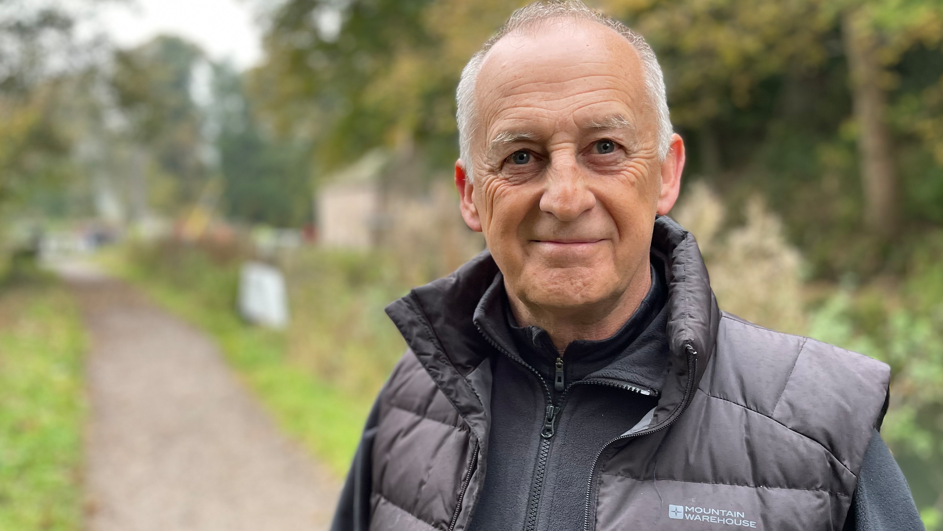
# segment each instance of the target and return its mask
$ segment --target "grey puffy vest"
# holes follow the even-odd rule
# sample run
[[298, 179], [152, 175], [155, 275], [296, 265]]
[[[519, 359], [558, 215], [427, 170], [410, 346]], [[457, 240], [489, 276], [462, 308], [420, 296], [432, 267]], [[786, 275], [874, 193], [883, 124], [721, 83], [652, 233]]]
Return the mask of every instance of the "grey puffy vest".
[[[602, 531], [629, 530], [841, 530], [851, 502], [865, 450], [886, 409], [889, 368], [881, 362], [810, 339], [773, 332], [719, 311], [695, 239], [667, 217], [657, 218], [651, 249], [667, 263], [670, 370], [658, 405], [644, 420], [600, 451], [593, 469], [587, 471], [584, 529]], [[418, 288], [386, 309], [410, 346], [378, 398], [361, 464], [368, 481], [358, 483], [370, 506], [361, 508], [372, 531], [462, 530], [468, 526], [488, 467], [490, 364], [484, 362], [496, 353], [471, 322], [475, 306], [498, 270], [489, 254], [484, 252], [449, 277]]]

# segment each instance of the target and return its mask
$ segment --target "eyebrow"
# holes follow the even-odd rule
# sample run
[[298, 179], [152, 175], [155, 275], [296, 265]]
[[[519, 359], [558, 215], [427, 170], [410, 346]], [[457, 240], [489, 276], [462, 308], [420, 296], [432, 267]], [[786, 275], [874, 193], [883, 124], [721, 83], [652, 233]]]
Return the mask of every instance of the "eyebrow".
[[590, 131], [601, 132], [620, 130], [628, 132], [622, 141], [626, 143], [626, 148], [630, 151], [635, 151], [639, 149], [640, 143], [637, 127], [620, 114], [612, 114], [598, 120], [592, 120], [582, 129]]
[[529, 131], [510, 131], [506, 130], [499, 133], [491, 140], [489, 152], [493, 153], [501, 147], [507, 145], [522, 141], [537, 141], [538, 135]]
[[612, 114], [614, 115], [609, 115], [599, 120], [593, 120], [588, 123], [585, 129], [601, 131], [620, 129], [628, 129], [634, 134], [636, 131], [635, 125], [630, 122], [621, 114]]

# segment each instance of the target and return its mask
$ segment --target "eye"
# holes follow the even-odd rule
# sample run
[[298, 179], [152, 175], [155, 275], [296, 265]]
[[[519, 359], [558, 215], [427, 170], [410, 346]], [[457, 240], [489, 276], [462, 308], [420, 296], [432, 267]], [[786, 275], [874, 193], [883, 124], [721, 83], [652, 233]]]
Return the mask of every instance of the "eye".
[[596, 142], [595, 146], [597, 153], [602, 154], [606, 154], [611, 153], [615, 151], [616, 146], [614, 142], [608, 139], [604, 139]]
[[508, 159], [512, 164], [521, 165], [527, 164], [531, 159], [531, 154], [525, 151], [517, 151], [512, 154]]

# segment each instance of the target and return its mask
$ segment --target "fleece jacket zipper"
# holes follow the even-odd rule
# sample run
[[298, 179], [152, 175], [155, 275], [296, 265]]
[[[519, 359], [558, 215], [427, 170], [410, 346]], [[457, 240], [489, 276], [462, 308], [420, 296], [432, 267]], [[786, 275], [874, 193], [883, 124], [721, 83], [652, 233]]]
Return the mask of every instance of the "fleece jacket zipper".
[[[553, 403], [551, 392], [545, 380], [538, 370], [518, 357], [512, 354], [495, 342], [481, 327], [476, 325], [481, 335], [499, 352], [523, 366], [535, 375], [543, 388], [546, 400], [545, 418], [540, 434], [541, 439], [538, 451], [538, 456], [529, 496], [524, 531], [535, 531], [539, 512], [539, 504], [546, 474], [546, 466], [549, 458], [555, 427], [556, 416], [561, 408], [556, 407]], [[562, 386], [562, 362], [558, 378]]]
[[488, 343], [501, 353], [526, 368], [536, 376], [545, 393], [546, 405], [544, 420], [540, 433], [540, 441], [534, 475], [528, 501], [524, 531], [536, 531], [538, 522], [540, 503], [547, 472], [547, 466], [555, 432], [555, 426], [570, 389], [575, 385], [598, 385], [615, 387], [647, 396], [658, 396], [658, 391], [638, 386], [626, 384], [622, 385], [600, 379], [589, 379], [579, 381], [566, 385], [563, 358], [558, 356], [555, 363], [554, 382], [554, 390], [561, 393], [555, 405], [553, 401], [553, 396], [545, 379], [539, 371], [519, 357], [512, 354], [498, 344], [478, 326], [478, 330]]

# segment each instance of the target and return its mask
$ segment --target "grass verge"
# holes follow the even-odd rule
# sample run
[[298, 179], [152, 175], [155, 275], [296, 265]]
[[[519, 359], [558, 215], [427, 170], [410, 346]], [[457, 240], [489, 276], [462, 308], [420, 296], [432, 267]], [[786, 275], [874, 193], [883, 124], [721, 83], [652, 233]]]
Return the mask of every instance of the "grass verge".
[[86, 343], [77, 310], [71, 298], [62, 286], [50, 280], [36, 280], [0, 287], [0, 531], [76, 530], [81, 528], [81, 503], [80, 472], [82, 448], [82, 431], [86, 410], [83, 383], [83, 355]]

